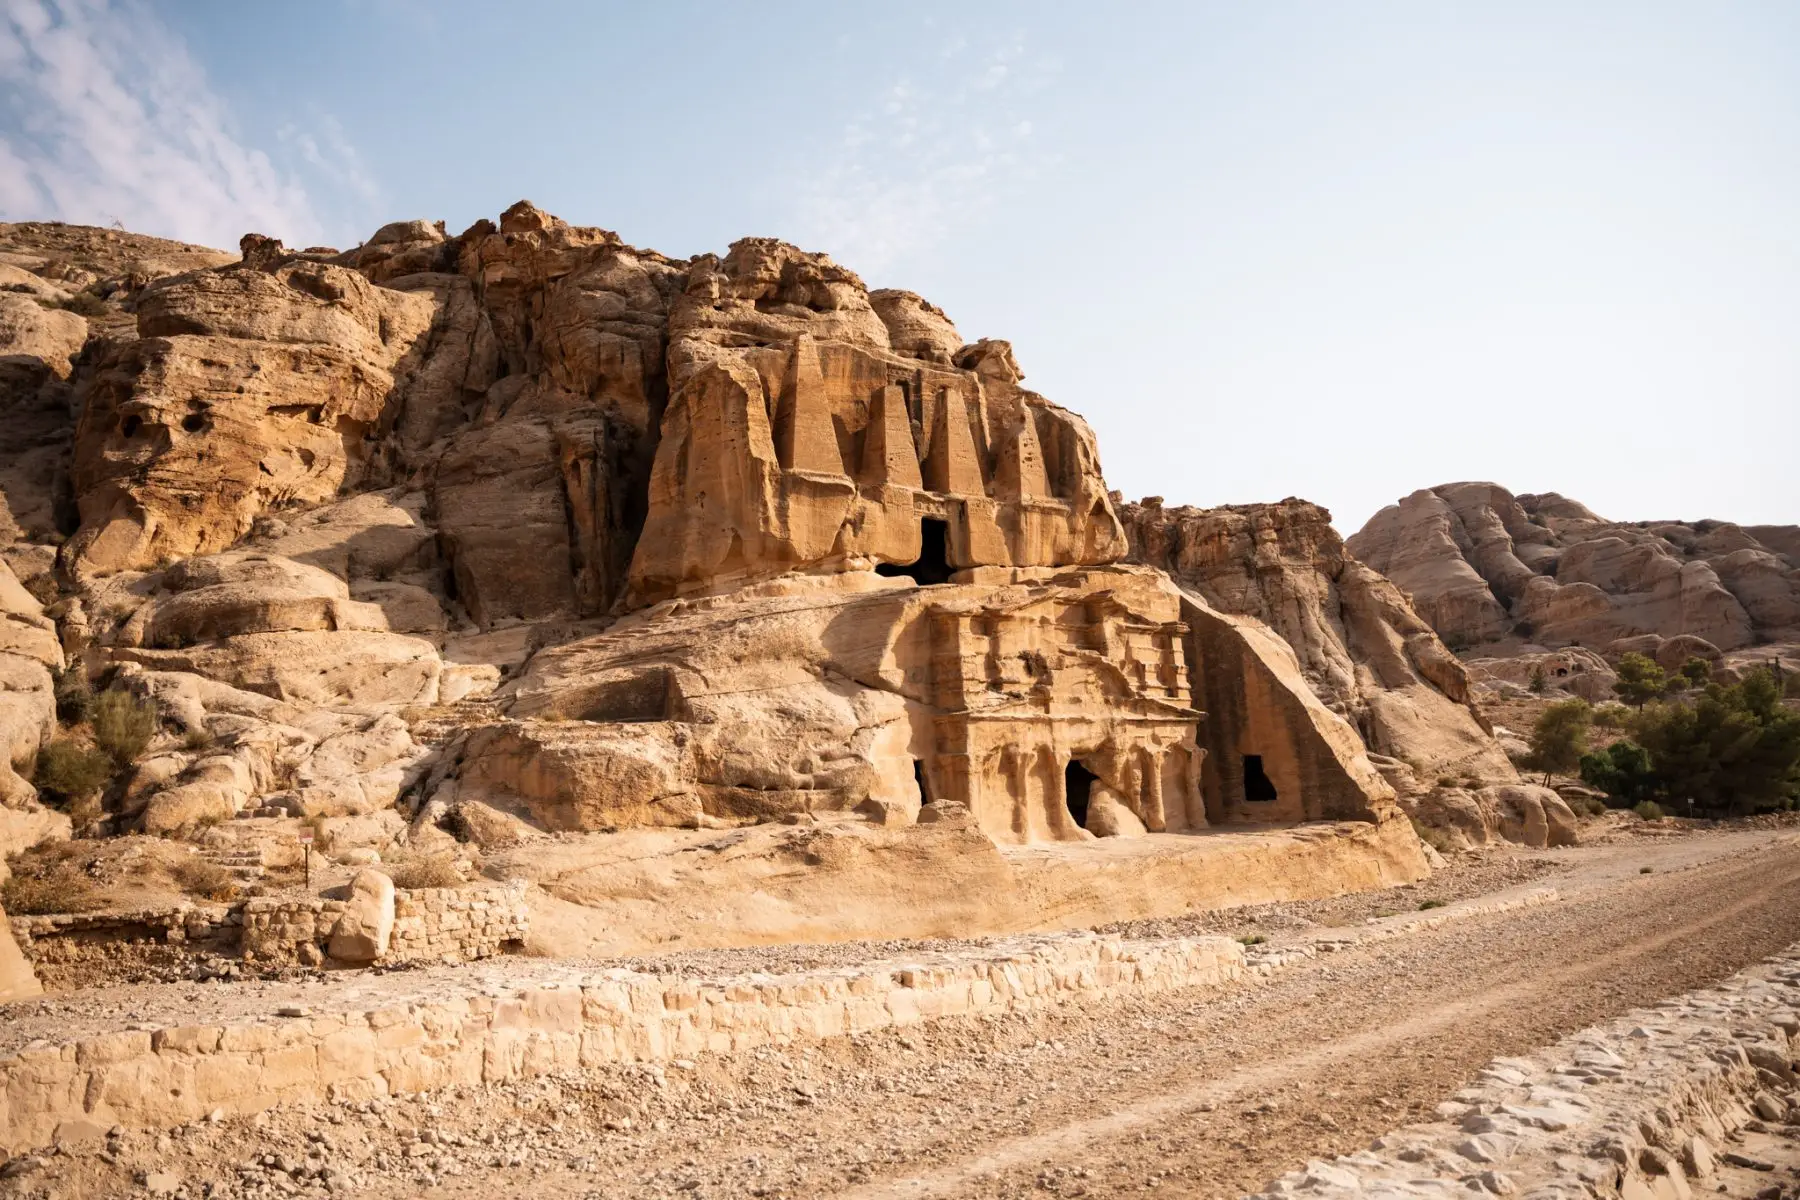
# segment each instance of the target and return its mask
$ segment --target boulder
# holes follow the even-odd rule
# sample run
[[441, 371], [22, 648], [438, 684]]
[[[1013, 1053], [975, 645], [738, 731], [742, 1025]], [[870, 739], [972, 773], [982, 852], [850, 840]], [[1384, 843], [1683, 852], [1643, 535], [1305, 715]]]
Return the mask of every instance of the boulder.
[[382, 871], [366, 868], [357, 872], [348, 886], [347, 904], [332, 930], [327, 950], [328, 955], [336, 961], [349, 964], [367, 964], [377, 961], [387, 953], [394, 926], [396, 893], [392, 879]]

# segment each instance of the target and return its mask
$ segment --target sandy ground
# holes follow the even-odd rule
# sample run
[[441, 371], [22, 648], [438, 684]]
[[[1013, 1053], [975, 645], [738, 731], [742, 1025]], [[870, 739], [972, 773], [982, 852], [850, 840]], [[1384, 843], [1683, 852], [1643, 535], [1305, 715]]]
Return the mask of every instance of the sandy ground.
[[[1785, 834], [1732, 833], [1634, 839], [1583, 849], [1502, 857], [1464, 873], [1466, 884], [1555, 885], [1561, 902], [1462, 921], [1312, 959], [1250, 984], [1095, 1008], [1073, 1006], [1029, 1017], [952, 1021], [799, 1049], [706, 1059], [661, 1070], [626, 1068], [345, 1108], [303, 1110], [73, 1148], [0, 1184], [0, 1195], [99, 1196], [142, 1194], [150, 1172], [191, 1196], [326, 1195], [451, 1198], [705, 1196], [906, 1198], [936, 1196], [1238, 1195], [1315, 1156], [1349, 1152], [1389, 1128], [1424, 1116], [1494, 1056], [1522, 1052], [1630, 1008], [1713, 982], [1800, 939], [1800, 838]], [[1311, 913], [1357, 919], [1424, 894], [1417, 887], [1321, 903]], [[1726, 1193], [1750, 1196], [1774, 1182], [1794, 1183], [1784, 1163], [1779, 1178], [1749, 1172]], [[1244, 920], [1312, 920], [1270, 905]], [[1506, 860], [1552, 862], [1546, 869], [1508, 867]]]

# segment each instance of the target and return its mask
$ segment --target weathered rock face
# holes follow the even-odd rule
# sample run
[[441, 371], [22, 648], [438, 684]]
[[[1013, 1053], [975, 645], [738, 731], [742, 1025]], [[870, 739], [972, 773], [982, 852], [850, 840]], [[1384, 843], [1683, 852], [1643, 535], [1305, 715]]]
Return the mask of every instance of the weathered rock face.
[[1516, 496], [1491, 483], [1458, 483], [1422, 490], [1381, 511], [1348, 542], [1351, 551], [1410, 593], [1419, 611], [1448, 642], [1463, 647], [1520, 640], [1552, 648], [1576, 644], [1603, 649], [1623, 638], [1690, 636], [1724, 652], [1758, 641], [1800, 638], [1800, 566], [1793, 527], [1758, 527], [1760, 534], [1724, 521], [1614, 523], [1555, 493]]
[[864, 572], [792, 577], [704, 600], [671, 602], [620, 622], [603, 634], [542, 651], [512, 690], [511, 721], [471, 734], [457, 781], [442, 799], [515, 811], [550, 829], [739, 823], [811, 812], [860, 810], [885, 824], [912, 824], [926, 805], [965, 810], [999, 841], [1081, 840], [1112, 821], [1110, 832], [1193, 829], [1206, 826], [1176, 595], [1155, 572], [1114, 568], [1046, 573], [1038, 579], [921, 586]]
[[963, 346], [946, 317], [909, 293], [883, 293], [878, 309], [857, 277], [825, 258], [765, 239], [746, 239], [722, 259], [697, 259], [670, 317], [670, 398], [650, 485], [648, 521], [630, 573], [633, 598], [652, 600], [804, 567], [885, 565], [932, 573], [931, 583], [969, 567], [1096, 565], [1120, 558], [1124, 539], [1101, 479], [1093, 437], [1080, 419], [1019, 386], [1022, 374], [1002, 341]]
[[[240, 260], [145, 272], [70, 312], [40, 301], [57, 283], [28, 269], [10, 335], [32, 362], [3, 398], [17, 412], [56, 411], [32, 445], [0, 455], [0, 482], [30, 476], [7, 555], [22, 579], [0, 649], [7, 732], [22, 767], [51, 725], [50, 670], [69, 661], [157, 703], [164, 732], [106, 801], [112, 827], [184, 837], [246, 812], [316, 817], [332, 851], [440, 844], [452, 835], [526, 842], [551, 831], [725, 825], [849, 811], [887, 827], [945, 823], [1009, 843], [1193, 830], [1217, 823], [1396, 818], [1393, 791], [1347, 721], [1392, 738], [1466, 714], [1450, 692], [1462, 679], [1392, 588], [1367, 572], [1323, 545], [1283, 550], [1324, 634], [1257, 611], [1251, 572], [1227, 579], [1240, 533], [1215, 562], [1165, 555], [1187, 592], [1152, 567], [1120, 565], [1129, 547], [1085, 422], [1029, 390], [1006, 342], [965, 342], [946, 315], [908, 291], [873, 291], [827, 257], [763, 238], [679, 262], [521, 204], [452, 238], [439, 223], [397, 222], [343, 254], [245, 237]], [[54, 502], [64, 461], [79, 526]]]
[[[1203, 509], [1163, 507], [1160, 501], [1123, 507], [1134, 559], [1166, 570], [1179, 585], [1218, 610], [1255, 621], [1288, 646], [1306, 685], [1331, 712], [1352, 724], [1370, 752], [1405, 762], [1420, 779], [1472, 775], [1499, 783], [1516, 782], [1516, 774], [1473, 705], [1468, 674], [1394, 584], [1349, 554], [1320, 506], [1292, 499], [1280, 503]], [[1249, 750], [1209, 746], [1218, 762]], [[1209, 693], [1201, 706], [1216, 714], [1221, 704]], [[1206, 687], [1234, 673], [1208, 671]]]

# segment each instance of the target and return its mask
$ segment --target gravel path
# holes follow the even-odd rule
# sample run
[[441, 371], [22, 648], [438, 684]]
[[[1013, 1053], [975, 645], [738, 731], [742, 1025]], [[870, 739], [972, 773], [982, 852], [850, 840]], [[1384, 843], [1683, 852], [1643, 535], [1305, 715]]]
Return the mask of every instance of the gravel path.
[[66, 1196], [128, 1194], [134, 1171], [167, 1169], [197, 1198], [208, 1181], [215, 1196], [324, 1194], [291, 1188], [290, 1173], [329, 1168], [339, 1194], [469, 1200], [524, 1194], [573, 1198], [663, 1195], [892, 1198], [984, 1196], [1242, 1195], [1309, 1158], [1352, 1151], [1387, 1129], [1424, 1116], [1495, 1056], [1521, 1053], [1633, 1007], [1707, 984], [1800, 940], [1800, 838], [1770, 836], [1645, 841], [1569, 856], [1570, 870], [1549, 878], [1566, 898], [1555, 904], [1471, 919], [1303, 962], [1258, 983], [1089, 1009], [1073, 1006], [1029, 1017], [950, 1021], [795, 1050], [703, 1059], [664, 1071], [618, 1068], [459, 1093], [205, 1125], [161, 1141], [133, 1134], [111, 1143], [112, 1162], [83, 1150], [25, 1178], [55, 1179]]

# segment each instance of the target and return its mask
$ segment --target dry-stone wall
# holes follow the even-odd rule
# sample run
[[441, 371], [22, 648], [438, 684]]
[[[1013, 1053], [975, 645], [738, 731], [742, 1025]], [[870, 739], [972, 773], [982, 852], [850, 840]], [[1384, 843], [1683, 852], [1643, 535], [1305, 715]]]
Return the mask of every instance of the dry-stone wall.
[[255, 1112], [282, 1103], [372, 1096], [482, 1083], [606, 1063], [668, 1060], [707, 1051], [734, 1051], [918, 1023], [939, 1017], [1028, 1010], [1069, 999], [1152, 993], [1231, 982], [1244, 974], [1243, 947], [1224, 937], [1135, 941], [1090, 935], [1050, 935], [1001, 941], [984, 949], [780, 976], [748, 975], [706, 982], [610, 969], [548, 985], [446, 995], [441, 1001], [290, 1015], [237, 1024], [132, 1028], [64, 1043], [35, 1042], [0, 1062], [0, 1152], [16, 1153], [95, 1126], [171, 1126], [211, 1114]]
[[[184, 905], [135, 911], [19, 917], [10, 920], [13, 936], [28, 959], [37, 967], [77, 967], [84, 962], [118, 956], [122, 949], [152, 946], [199, 953], [242, 954], [248, 963], [266, 965], [324, 962], [327, 945], [346, 901], [315, 898], [256, 897], [232, 905]], [[389, 949], [379, 960], [383, 965], [427, 961], [470, 961], [498, 954], [524, 939], [529, 926], [522, 883], [502, 887], [442, 888], [396, 891], [394, 928]]]
[[[394, 924], [388, 951], [379, 959], [384, 965], [422, 961], [466, 961], [502, 953], [509, 943], [522, 942], [529, 927], [522, 883], [499, 888], [440, 888], [395, 891]], [[269, 898], [248, 900], [243, 909], [243, 950], [246, 960], [263, 963], [322, 962], [327, 945], [347, 902], [342, 900]]]
[[1274, 1182], [1257, 1200], [1303, 1194], [1310, 1199], [1518, 1194], [1521, 1200], [1560, 1200], [1591, 1196], [1683, 1200], [1696, 1191], [1711, 1191], [1716, 1163], [1744, 1157], [1725, 1148], [1726, 1139], [1756, 1121], [1800, 1123], [1794, 1060], [1800, 1031], [1800, 946], [1712, 989], [1694, 992], [1580, 1032], [1529, 1058], [1496, 1059], [1471, 1086], [1438, 1107], [1442, 1120], [1403, 1128], [1377, 1139], [1368, 1151], [1311, 1164]]

